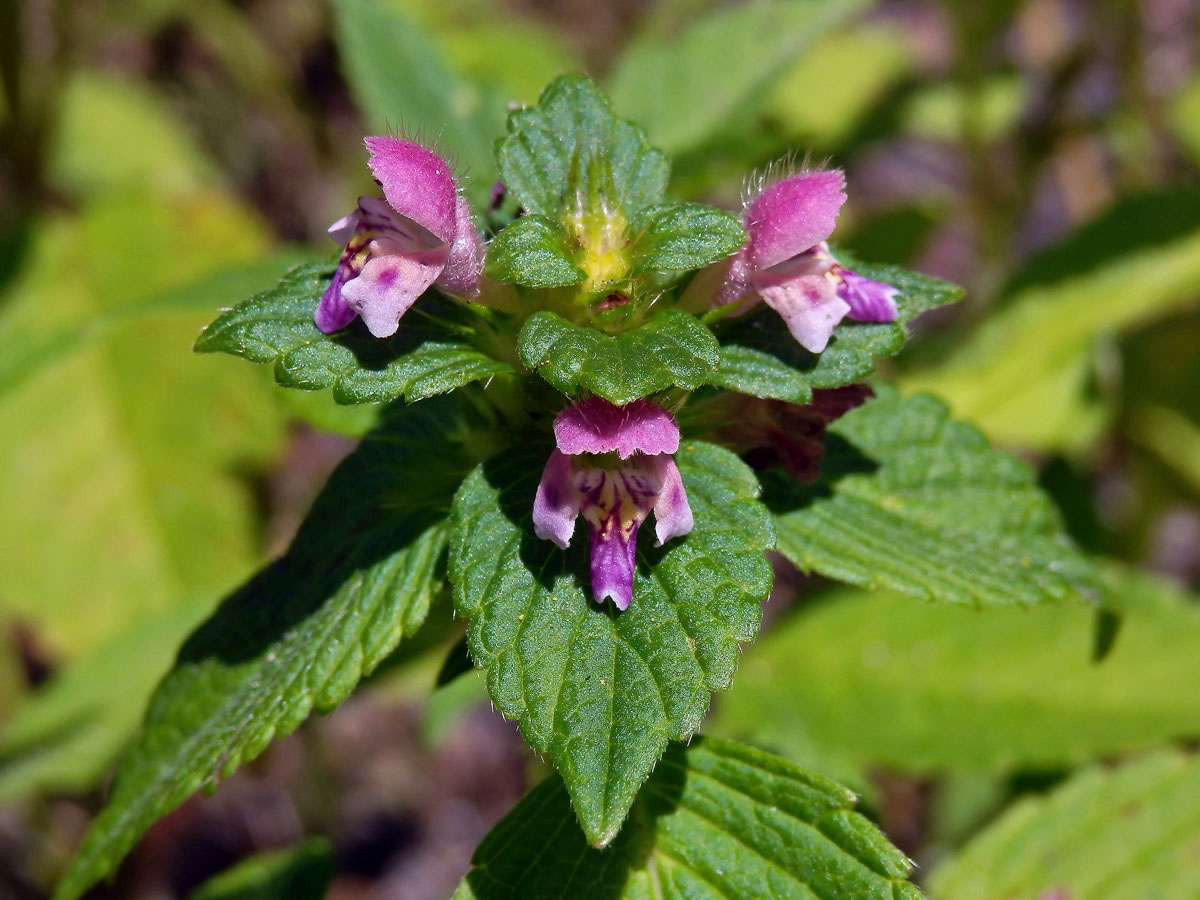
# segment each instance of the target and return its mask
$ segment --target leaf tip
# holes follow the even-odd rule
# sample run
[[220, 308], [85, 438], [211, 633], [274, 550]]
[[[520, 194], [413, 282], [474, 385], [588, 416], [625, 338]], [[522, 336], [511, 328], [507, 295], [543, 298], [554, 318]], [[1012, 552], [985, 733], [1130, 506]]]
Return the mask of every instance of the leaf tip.
[[211, 347], [212, 339], [210, 331], [210, 326], [205, 326], [200, 332], [193, 344], [192, 351], [196, 353], [201, 353], [212, 352], [215, 348]]
[[619, 830], [613, 829], [611, 833], [607, 833], [600, 837], [596, 838], [589, 837], [589, 841], [592, 847], [598, 850], [603, 850], [607, 848], [616, 836]]

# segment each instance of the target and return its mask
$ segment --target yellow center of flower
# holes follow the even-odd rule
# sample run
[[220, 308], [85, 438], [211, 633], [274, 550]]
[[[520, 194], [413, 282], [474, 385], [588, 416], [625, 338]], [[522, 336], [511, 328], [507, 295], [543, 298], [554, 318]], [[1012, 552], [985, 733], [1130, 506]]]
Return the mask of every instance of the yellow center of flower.
[[607, 213], [590, 210], [579, 217], [572, 215], [566, 222], [579, 248], [576, 259], [579, 266], [587, 275], [587, 279], [580, 287], [581, 295], [588, 298], [608, 294], [612, 286], [619, 284], [627, 278], [631, 267], [625, 234], [626, 224], [624, 216], [618, 211]]

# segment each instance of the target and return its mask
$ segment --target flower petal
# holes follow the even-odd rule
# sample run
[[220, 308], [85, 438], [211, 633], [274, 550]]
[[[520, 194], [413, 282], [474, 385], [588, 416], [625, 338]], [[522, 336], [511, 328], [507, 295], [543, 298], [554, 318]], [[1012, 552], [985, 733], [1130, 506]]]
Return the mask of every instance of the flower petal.
[[693, 291], [702, 291], [712, 295], [712, 300], [709, 306], [718, 307], [737, 302], [747, 297], [752, 291], [753, 264], [749, 245], [745, 245], [727, 261], [721, 261], [701, 271], [691, 282], [685, 292], [685, 298]]
[[398, 213], [382, 198], [361, 195], [358, 199], [358, 210], [359, 214], [358, 231], [368, 233], [373, 237], [386, 238], [394, 242], [401, 251], [421, 251], [437, 247], [445, 243], [422, 225]]
[[551, 453], [545, 467], [535, 495], [532, 517], [537, 538], [550, 540], [564, 550], [568, 547], [575, 528], [575, 521], [579, 513], [580, 498], [572, 482], [573, 468], [569, 458], [555, 448]]
[[447, 252], [445, 246], [419, 253], [385, 252], [374, 256], [366, 263], [358, 277], [346, 283], [342, 288], [342, 296], [351, 309], [359, 313], [371, 334], [377, 337], [387, 337], [397, 332], [399, 320], [417, 298], [431, 286], [443, 269]]
[[891, 322], [896, 320], [898, 311], [895, 298], [899, 295], [899, 291], [890, 285], [870, 279], [855, 272], [839, 266], [835, 271], [838, 281], [836, 288], [839, 297], [849, 305], [849, 318], [865, 322]]
[[611, 598], [619, 610], [626, 610], [631, 604], [636, 552], [636, 537], [641, 522], [634, 521], [630, 527], [623, 529], [614, 523], [603, 529], [599, 529], [592, 525], [590, 554], [592, 589], [595, 601], [602, 604], [606, 598]]
[[323, 294], [314, 316], [317, 327], [324, 333], [333, 333], [349, 325], [357, 314], [346, 302], [342, 294], [344, 283], [358, 276], [365, 259], [366, 240], [356, 240], [362, 219], [361, 198], [360, 206], [329, 227], [328, 232], [332, 239], [345, 247], [332, 280]]
[[322, 332], [330, 334], [345, 328], [356, 318], [357, 314], [345, 300], [342, 294], [346, 272], [340, 263], [332, 281], [324, 292], [314, 316], [315, 323]]
[[657, 546], [661, 546], [669, 540], [689, 534], [693, 527], [693, 517], [679, 471], [673, 459], [669, 455], [654, 457], [662, 483], [654, 507]]
[[591, 397], [565, 409], [555, 418], [554, 431], [558, 447], [562, 452], [573, 455], [583, 453], [599, 454], [615, 452], [624, 460], [637, 452], [651, 455], [676, 452], [679, 444], [679, 428], [668, 411], [646, 400], [636, 400], [624, 406], [618, 406], [598, 397]]
[[661, 473], [655, 457], [638, 455], [627, 463], [611, 468], [590, 467], [577, 460], [574, 464], [573, 482], [579, 498], [580, 512], [588, 523], [591, 536], [591, 562], [593, 595], [598, 603], [610, 596], [619, 609], [625, 610], [631, 601], [636, 548], [636, 537], [640, 526], [651, 510], [662, 489]]
[[359, 206], [330, 226], [327, 231], [330, 237], [338, 244], [344, 246], [349, 243], [357, 230], [362, 218], [361, 206], [363, 198], [359, 197]]
[[750, 236], [749, 246], [754, 267], [761, 270], [772, 267], [809, 249], [829, 237], [834, 228], [839, 210], [846, 198], [844, 191], [845, 179], [840, 170], [819, 170], [798, 174], [768, 186], [747, 204], [743, 219]]
[[[360, 195], [357, 208], [331, 226], [328, 231], [332, 239], [345, 246], [333, 279], [323, 295], [314, 317], [317, 326], [325, 333], [332, 333], [350, 324], [358, 313], [344, 292], [345, 286], [358, 278], [372, 259], [384, 254], [420, 253], [445, 246], [438, 238], [416, 223], [400, 215], [382, 199]], [[365, 283], [351, 292], [360, 291], [366, 287]]]
[[474, 224], [469, 203], [460, 195], [457, 199], [455, 234], [445, 267], [437, 282], [438, 287], [449, 294], [460, 297], [473, 297], [478, 294], [482, 274], [484, 251], [484, 242]]
[[388, 136], [366, 137], [364, 142], [371, 155], [369, 166], [381, 185], [388, 203], [399, 213], [420, 225], [446, 244], [453, 243], [455, 237], [457, 188], [449, 163], [435, 153], [417, 143]]
[[757, 273], [755, 287], [765, 302], [780, 314], [794, 338], [808, 351], [818, 353], [824, 350], [835, 328], [849, 310], [849, 304], [839, 297], [833, 283], [824, 275], [805, 274], [795, 275], [784, 272]]

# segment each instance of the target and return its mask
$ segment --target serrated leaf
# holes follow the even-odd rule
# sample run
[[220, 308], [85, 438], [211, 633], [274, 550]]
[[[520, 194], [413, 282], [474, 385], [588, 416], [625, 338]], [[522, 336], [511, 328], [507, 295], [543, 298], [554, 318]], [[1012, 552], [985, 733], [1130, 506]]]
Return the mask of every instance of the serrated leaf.
[[872, 374], [879, 359], [900, 353], [907, 338], [907, 325], [919, 315], [931, 309], [959, 300], [963, 293], [960, 287], [893, 266], [860, 263], [839, 249], [837, 258], [855, 271], [899, 289], [897, 322], [890, 323], [861, 323], [845, 318], [835, 330], [827, 348], [820, 354], [809, 353], [794, 340], [777, 313], [764, 305], [752, 313], [717, 329], [722, 346], [720, 365], [708, 383], [759, 397], [797, 403], [810, 402], [813, 388], [832, 388], [860, 381]]
[[554, 388], [570, 393], [586, 390], [619, 405], [675, 386], [691, 390], [707, 382], [719, 360], [719, 346], [710, 331], [691, 315], [678, 310], [665, 310], [654, 314], [641, 327], [613, 336], [589, 327], [572, 324], [554, 312], [540, 311], [529, 318], [518, 335], [518, 352], [523, 363], [540, 374]]
[[1032, 900], [1057, 897], [1086, 900], [1195, 900], [1200, 882], [1200, 803], [1200, 762], [1195, 755], [1165, 752], [1112, 769], [1094, 768], [1078, 774], [1046, 796], [1026, 798], [1018, 802], [957, 854], [935, 869], [930, 880], [931, 897], [941, 900], [990, 900], [997, 897]]
[[732, 254], [745, 243], [748, 236], [737, 217], [728, 212], [696, 203], [680, 203], [657, 206], [642, 215], [640, 232], [632, 248], [634, 276], [656, 273], [677, 272], [698, 269]]
[[574, 825], [568, 796], [559, 778], [550, 778], [533, 790], [485, 837], [473, 856], [474, 867], [454, 894], [454, 900], [499, 900], [519, 895], [544, 900], [759, 900], [765, 896], [814, 900], [918, 900], [924, 895], [906, 879], [912, 864], [854, 809], [855, 795], [830, 780], [806, 772], [781, 759], [751, 748], [713, 739], [699, 739], [686, 748], [672, 745], [639, 796], [631, 821], [609, 849], [590, 848]]
[[1160, 582], [1119, 574], [1108, 580], [1110, 593], [1123, 612], [1122, 629], [1109, 655], [1100, 663], [1093, 662], [1094, 613], [1087, 608], [1064, 605], [984, 611], [914, 603], [910, 597], [888, 592], [839, 591], [767, 633], [746, 655], [734, 689], [711, 725], [723, 734], [761, 742], [787, 753], [795, 741], [806, 747], [811, 742], [867, 765], [920, 774], [950, 771], [1001, 775], [1019, 769], [1050, 770], [1200, 733], [1200, 697], [1178, 686], [1200, 683], [1200, 607]]
[[562, 774], [589, 842], [602, 845], [614, 838], [639, 787], [671, 739], [684, 739], [697, 730], [712, 692], [728, 686], [737, 664], [739, 643], [754, 638], [772, 575], [763, 553], [773, 545], [773, 535], [752, 473], [731, 452], [694, 442], [675, 455], [696, 521], [688, 537], [655, 550], [643, 539], [631, 606], [622, 614], [593, 602], [589, 588], [587, 540], [580, 534], [568, 553], [533, 535], [531, 517], [533, 497], [545, 454], [499, 457], [472, 472], [455, 498], [450, 566], [456, 609], [471, 618], [467, 636], [475, 663], [487, 669], [489, 692], [503, 715], [519, 720], [523, 735], [536, 751], [549, 754]]
[[449, 442], [447, 433], [461, 434], [471, 426], [448, 399], [395, 410], [332, 475], [286, 555], [234, 592], [182, 647], [174, 668], [154, 694], [141, 737], [119, 768], [109, 803], [95, 820], [55, 894], [56, 900], [73, 900], [96, 881], [108, 875], [145, 829], [201, 787], [210, 786], [262, 751], [273, 738], [292, 732], [313, 710], [329, 710], [423, 622], [441, 581], [447, 496], [470, 463], [466, 446]]
[[291, 847], [255, 854], [207, 881], [189, 895], [189, 900], [323, 900], [334, 875], [334, 864], [332, 847], [326, 838], [314, 838]]
[[[756, 104], [786, 65], [802, 53], [808, 44], [862, 6], [862, 0], [762, 0], [732, 6], [720, 5], [714, 12], [695, 18], [681, 34], [675, 27], [667, 34], [640, 35], [617, 61], [608, 83], [616, 109], [646, 127], [655, 141], [673, 154], [692, 149], [750, 119]], [[808, 100], [820, 104], [820, 97]]]
[[359, 320], [334, 335], [325, 335], [313, 324], [313, 312], [335, 269], [332, 263], [315, 262], [293, 268], [272, 288], [223, 313], [202, 332], [195, 345], [197, 353], [223, 352], [261, 363], [273, 363], [275, 380], [282, 386], [310, 390], [332, 388], [334, 400], [342, 404], [373, 403], [400, 398], [413, 401], [447, 392], [474, 381], [513, 371], [511, 367], [477, 350], [468, 340], [481, 326], [463, 309], [431, 292], [418, 299], [394, 336], [384, 339], [372, 337]]
[[496, 157], [505, 186], [530, 214], [558, 217], [567, 203], [572, 171], [595, 163], [610, 166], [616, 202], [628, 219], [662, 199], [669, 176], [669, 164], [661, 152], [649, 146], [642, 129], [614, 115], [605, 96], [585, 76], [569, 75], [556, 78], [543, 92], [537, 106], [514, 111], [509, 117], [508, 136], [497, 142]]
[[801, 569], [870, 588], [890, 588], [936, 601], [977, 605], [1028, 605], [1057, 600], [1094, 599], [1099, 595], [1093, 568], [1062, 531], [1057, 512], [1024, 463], [991, 447], [974, 427], [951, 420], [944, 405], [928, 395], [903, 398], [893, 389], [879, 387], [878, 396], [829, 425], [821, 478], [815, 485], [800, 485], [778, 472], [766, 499], [774, 511], [780, 552]]
[[495, 280], [535, 287], [554, 287], [578, 284], [587, 278], [587, 274], [575, 264], [573, 256], [568, 247], [565, 229], [561, 223], [538, 214], [519, 217], [497, 234], [489, 244], [486, 259], [487, 275]]

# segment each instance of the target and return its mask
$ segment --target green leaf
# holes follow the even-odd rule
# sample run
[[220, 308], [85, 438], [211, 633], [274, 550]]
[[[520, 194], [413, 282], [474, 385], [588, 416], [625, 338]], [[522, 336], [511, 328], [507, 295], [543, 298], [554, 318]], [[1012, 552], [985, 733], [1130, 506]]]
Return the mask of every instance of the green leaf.
[[1081, 772], [1048, 795], [1020, 800], [959, 853], [935, 868], [930, 881], [931, 896], [940, 900], [990, 900], [997, 897], [1026, 900], [1054, 897], [1087, 900], [1194, 900], [1200, 880], [1200, 858], [1195, 851], [1200, 841], [1200, 761], [1193, 755], [1167, 751], [1111, 769], [1096, 768]]
[[[70, 187], [73, 214], [50, 210], [33, 224], [22, 268], [11, 277], [0, 305], [0, 520], [0, 602], [8, 619], [23, 622], [51, 657], [66, 662], [99, 647], [138, 623], [199, 602], [208, 603], [242, 579], [259, 563], [261, 531], [249, 480], [279, 452], [285, 426], [266, 378], [242, 365], [201, 365], [185, 351], [205, 319], [184, 295], [205, 282], [221, 297], [223, 275], [252, 269], [266, 249], [262, 222], [212, 183], [213, 173], [183, 127], [144, 85], [80, 75], [65, 92], [55, 181]], [[170, 252], [145, 252], [149, 242]]]
[[936, 601], [977, 605], [1031, 605], [1048, 601], [1097, 597], [1094, 569], [1062, 532], [1057, 512], [1024, 463], [991, 447], [973, 427], [951, 420], [943, 404], [927, 395], [904, 399], [893, 389], [878, 388], [878, 396], [829, 425], [821, 478], [815, 485], [800, 485], [777, 471], [767, 501], [775, 512], [780, 552], [801, 569], [872, 589], [889, 588]]
[[854, 809], [855, 795], [826, 778], [810, 774], [777, 757], [744, 746], [711, 739], [697, 739], [687, 749], [672, 744], [639, 797], [629, 824], [609, 849], [599, 850], [589, 846], [574, 826], [568, 796], [557, 776], [536, 787], [492, 829], [474, 853], [473, 868], [454, 895], [454, 900], [500, 900], [518, 895], [553, 900], [757, 900], [766, 896], [844, 900], [919, 900], [924, 895], [906, 879], [912, 864]]
[[901, 594], [839, 591], [768, 632], [746, 655], [732, 694], [719, 708], [713, 726], [723, 734], [759, 741], [787, 753], [794, 742], [817, 741], [831, 753], [847, 755], [865, 765], [921, 774], [949, 771], [1002, 775], [1020, 769], [1052, 770], [1177, 738], [1194, 737], [1200, 727], [1200, 696], [1178, 686], [1200, 683], [1200, 607], [1163, 583], [1119, 574], [1110, 579], [1110, 592], [1123, 611], [1121, 634], [1104, 662], [1093, 663], [1094, 613], [1087, 608], [1059, 605], [1027, 609], [978, 610], [920, 604]]
[[1153, 405], [1144, 405], [1130, 410], [1124, 429], [1129, 439], [1157, 456], [1173, 473], [1176, 477], [1194, 493], [1200, 495], [1200, 427], [1194, 419], [1168, 407]]
[[192, 602], [158, 615], [147, 615], [131, 623], [125, 630], [66, 663], [49, 682], [30, 694], [7, 717], [0, 735], [0, 802], [43, 793], [84, 793], [95, 789], [135, 733], [155, 685], [169, 668], [179, 643], [206, 613], [206, 605]]
[[333, 273], [333, 264], [316, 262], [298, 266], [285, 274], [276, 287], [259, 294], [220, 315], [196, 340], [196, 352], [224, 352], [256, 362], [273, 364], [277, 384], [309, 391], [332, 387], [335, 401], [346, 404], [381, 402], [401, 397], [413, 401], [444, 393], [477, 380], [512, 371], [511, 367], [475, 349], [469, 339], [479, 336], [483, 325], [460, 307], [431, 292], [419, 299], [395, 335], [386, 339], [372, 337], [359, 320], [334, 335], [323, 334], [313, 323], [313, 313]]
[[899, 289], [897, 322], [890, 323], [862, 323], [846, 319], [836, 328], [827, 348], [820, 355], [808, 352], [793, 339], [777, 313], [763, 304], [752, 314], [735, 320], [717, 330], [722, 345], [720, 365], [708, 383], [759, 397], [797, 403], [810, 402], [813, 388], [832, 388], [863, 380], [874, 371], [877, 360], [899, 353], [907, 339], [907, 325], [923, 312], [961, 299], [962, 288], [893, 266], [862, 264], [839, 249], [838, 258], [855, 271]]
[[436, 42], [422, 26], [391, 3], [374, 0], [335, 0], [332, 4], [337, 40], [347, 79], [373, 134], [395, 129], [436, 139], [456, 161], [456, 170], [471, 174], [471, 194], [478, 200], [486, 200], [494, 169], [490, 143], [502, 131], [503, 99], [458, 76], [451, 68]]
[[1200, 189], [1181, 185], [1165, 191], [1138, 194], [1121, 198], [1107, 211], [1035, 255], [1018, 270], [1003, 288], [1003, 298], [1018, 296], [1031, 288], [1067, 283], [1131, 252], [1151, 250], [1184, 238], [1200, 230]]
[[530, 214], [558, 217], [568, 203], [573, 169], [583, 185], [589, 182], [585, 170], [593, 164], [607, 165], [611, 170], [612, 183], [620, 209], [628, 219], [661, 200], [669, 177], [669, 165], [663, 154], [647, 145], [644, 130], [614, 115], [607, 100], [587, 77], [569, 74], [552, 81], [543, 92], [537, 106], [518, 110], [509, 115], [508, 135], [497, 143], [496, 156], [503, 182]]
[[910, 97], [900, 112], [903, 130], [907, 134], [923, 139], [957, 143], [972, 139], [992, 144], [1010, 134], [1019, 123], [1022, 111], [1028, 106], [1025, 83], [1016, 75], [1001, 74], [990, 76], [968, 85], [939, 81], [923, 86]]
[[1200, 78], [1193, 74], [1192, 78], [1171, 100], [1168, 112], [1168, 124], [1183, 149], [1188, 152], [1194, 164], [1200, 163]]
[[895, 25], [878, 21], [869, 21], [828, 33], [792, 61], [771, 89], [766, 112], [788, 137], [798, 137], [822, 147], [835, 147], [850, 137], [890, 88], [913, 69], [915, 53], [905, 32]]
[[24, 321], [13, 322], [13, 335], [20, 331], [20, 339], [8, 340], [8, 319], [0, 320], [0, 340], [6, 351], [0, 359], [0, 397], [21, 387], [25, 382], [91, 344], [99, 343], [116, 334], [126, 325], [137, 326], [143, 322], [161, 325], [163, 320], [192, 313], [209, 313], [215, 305], [237, 303], [246, 295], [277, 279], [279, 269], [294, 266], [307, 254], [296, 248], [288, 248], [259, 260], [222, 266], [185, 284], [156, 293], [137, 302], [90, 316], [85, 321], [66, 323], [60, 328], [43, 334], [31, 333]]
[[314, 838], [297, 845], [279, 850], [260, 853], [245, 859], [232, 868], [210, 879], [189, 895], [189, 900], [323, 900], [334, 875], [334, 863], [332, 847], [326, 838]]
[[[531, 9], [515, 9], [467, 0], [433, 4], [420, 0], [393, 0], [422, 21], [436, 36], [454, 69], [464, 76], [468, 75], [478, 83], [492, 87], [499, 99], [499, 108], [507, 102], [523, 105], [534, 104], [546, 84], [560, 74], [581, 68], [579, 49], [563, 41], [561, 32]], [[501, 46], [505, 52], [495, 52]]]
[[[1060, 252], [1048, 252], [1031, 263], [1031, 273], [1015, 278], [1019, 290], [942, 364], [904, 378], [907, 389], [936, 391], [947, 400], [956, 415], [974, 422], [996, 441], [1033, 448], [1076, 451], [1090, 445], [1115, 412], [1118, 398], [1105, 373], [1103, 349], [1115, 337], [1193, 302], [1200, 288], [1200, 225], [1195, 212], [1196, 192], [1182, 190], [1178, 199], [1127, 201], [1112, 219], [1086, 226], [1087, 241], [1067, 237]], [[1149, 232], [1154, 243], [1144, 244], [1136, 223], [1158, 219]], [[1124, 239], [1127, 251], [1096, 256], [1095, 248], [1118, 247]], [[1084, 271], [1077, 270], [1079, 257], [1093, 264]], [[1092, 251], [1078, 257], [1092, 243]]]
[[[91, 651], [142, 620], [203, 599], [210, 600], [250, 572], [259, 559], [254, 497], [245, 479], [273, 458], [283, 438], [283, 422], [267, 380], [235, 366], [197, 367], [185, 350], [205, 318], [193, 312], [163, 309], [123, 319], [95, 314], [99, 335], [76, 341], [89, 314], [81, 310], [73, 328], [60, 332], [69, 342], [52, 361], [34, 361], [0, 392], [0, 485], [5, 511], [0, 518], [0, 540], [6, 549], [0, 584], [6, 614], [26, 622], [49, 651], [63, 658]], [[110, 289], [62, 265], [60, 247], [72, 245], [85, 266], [102, 253], [124, 254], [129, 232], [113, 228], [111, 245], [62, 241], [79, 235], [74, 229], [49, 228], [36, 239], [49, 256], [37, 262], [0, 318], [0, 357], [17, 357], [25, 340], [38, 341], [38, 331], [20, 326], [26, 311], [76, 292], [86, 308], [100, 303]]]
[[573, 255], [568, 247], [566, 231], [560, 222], [538, 215], [529, 215], [518, 218], [496, 235], [489, 245], [486, 260], [486, 274], [497, 281], [514, 283], [534, 287], [554, 287], [578, 284], [587, 279], [587, 274], [575, 264]]
[[73, 73], [62, 95], [61, 134], [52, 144], [51, 166], [55, 177], [86, 198], [95, 199], [102, 195], [160, 194], [176, 198], [212, 186], [217, 173], [210, 157], [205, 156], [186, 123], [176, 114], [169, 100], [145, 81], [106, 75], [94, 69]]
[[[1165, 319], [1135, 333], [1121, 343], [1121, 433], [1162, 462], [1186, 489], [1200, 497], [1200, 393], [1194, 387], [1200, 383], [1200, 356], [1193, 351], [1200, 343], [1200, 314], [1193, 310]], [[1177, 486], [1169, 484], [1163, 487], [1173, 495]]]
[[596, 329], [573, 324], [549, 311], [537, 312], [527, 320], [518, 336], [518, 351], [523, 364], [537, 372], [556, 389], [569, 393], [587, 390], [618, 405], [676, 386], [690, 391], [706, 383], [719, 361], [719, 346], [710, 331], [693, 317], [679, 310], [665, 310], [654, 314], [640, 327], [615, 336], [608, 335]]
[[618, 60], [608, 83], [615, 108], [647, 128], [655, 142], [674, 154], [697, 146], [747, 120], [754, 107], [786, 65], [804, 51], [808, 44], [863, 5], [859, 0], [763, 0], [720, 8], [698, 19], [681, 33], [642, 35]]
[[423, 622], [442, 579], [440, 560], [446, 544], [446, 498], [472, 461], [465, 446], [447, 442], [446, 433], [469, 434], [473, 424], [447, 399], [395, 410], [332, 475], [286, 555], [234, 592], [184, 644], [174, 668], [153, 697], [141, 737], [119, 768], [109, 802], [94, 823], [55, 893], [56, 900], [73, 900], [96, 881], [108, 875], [147, 827], [202, 787], [211, 787], [264, 749], [273, 738], [292, 732], [313, 710], [328, 711]]
[[586, 534], [578, 534], [569, 553], [534, 536], [530, 516], [534, 492], [546, 454], [497, 457], [471, 474], [455, 497], [450, 565], [456, 609], [471, 618], [467, 636], [474, 662], [488, 670], [488, 688], [496, 707], [506, 716], [518, 719], [523, 734], [536, 751], [550, 755], [563, 777], [589, 842], [602, 846], [614, 838], [639, 788], [671, 739], [686, 739], [697, 729], [708, 705], [710, 692], [727, 687], [737, 666], [739, 644], [754, 638], [772, 573], [764, 557], [774, 538], [752, 473], [729, 451], [697, 442], [680, 448], [676, 458], [696, 521], [692, 533], [662, 549], [652, 549], [644, 536], [631, 607], [620, 614], [591, 600]]
[[738, 218], [730, 213], [697, 203], [680, 203], [658, 206], [643, 214], [640, 233], [633, 246], [633, 275], [685, 271], [700, 268], [732, 254], [746, 242], [747, 235]]

